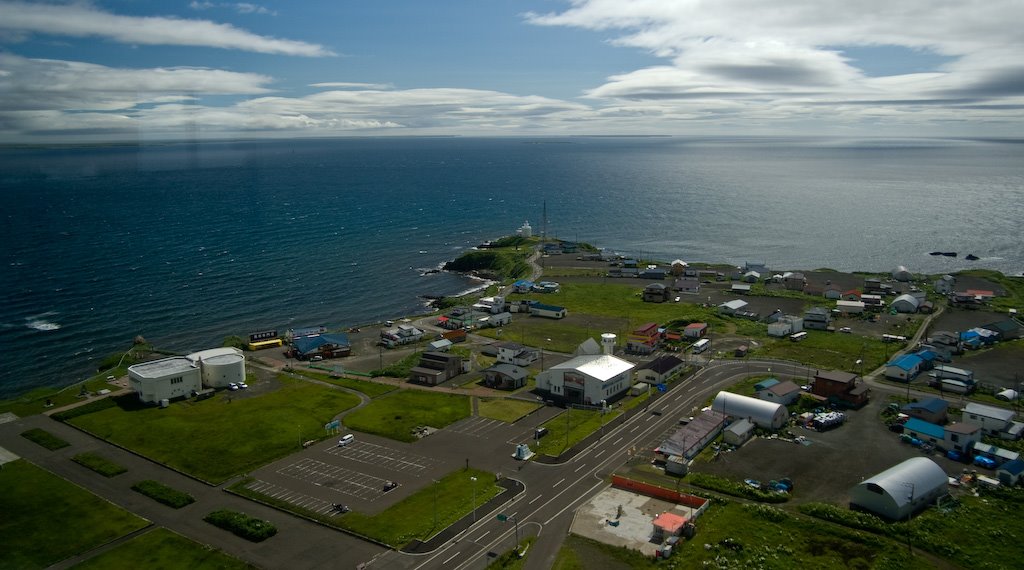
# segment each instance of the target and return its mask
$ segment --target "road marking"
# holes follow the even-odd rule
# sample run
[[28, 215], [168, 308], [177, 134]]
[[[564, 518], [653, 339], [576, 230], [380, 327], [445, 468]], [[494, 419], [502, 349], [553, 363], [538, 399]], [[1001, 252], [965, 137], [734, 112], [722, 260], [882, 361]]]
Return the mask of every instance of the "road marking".
[[582, 464], [574, 470], [574, 474], [575, 473], [586, 467], [586, 464]]
[[539, 495], [527, 503], [529, 504], [527, 505], [531, 505], [542, 498], [542, 495]]
[[480, 541], [484, 539], [491, 531], [487, 530], [489, 531], [487, 531], [476, 539], [476, 541]]
[[450, 562], [460, 554], [458, 552], [453, 555], [447, 559], [442, 562], [442, 566], [447, 566], [449, 562]]
[[562, 479], [555, 483], [554, 487], [559, 487], [565, 480], [565, 478]]
[[594, 455], [594, 457], [595, 459], [601, 455], [606, 451], [604, 450], [602, 450], [600, 451]]
[[630, 432], [631, 433], [635, 431], [640, 427], [642, 427], [638, 424], [636, 425], [634, 425]]
[[622, 441], [623, 437], [619, 437], [619, 438], [615, 440], [612, 444], [614, 447], [614, 445], [618, 445], [618, 443]]

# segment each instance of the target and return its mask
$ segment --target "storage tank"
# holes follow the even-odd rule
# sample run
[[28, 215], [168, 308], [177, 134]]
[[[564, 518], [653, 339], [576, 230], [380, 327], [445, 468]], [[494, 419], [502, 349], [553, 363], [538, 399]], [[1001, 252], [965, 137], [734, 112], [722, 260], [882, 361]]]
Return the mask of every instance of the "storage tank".
[[612, 333], [604, 333], [601, 335], [601, 339], [603, 354], [608, 355], [613, 355], [616, 342], [616, 335]]
[[200, 360], [203, 382], [206, 386], [215, 388], [226, 387], [232, 382], [237, 383], [245, 381], [245, 373], [244, 356], [237, 354], [221, 354]]

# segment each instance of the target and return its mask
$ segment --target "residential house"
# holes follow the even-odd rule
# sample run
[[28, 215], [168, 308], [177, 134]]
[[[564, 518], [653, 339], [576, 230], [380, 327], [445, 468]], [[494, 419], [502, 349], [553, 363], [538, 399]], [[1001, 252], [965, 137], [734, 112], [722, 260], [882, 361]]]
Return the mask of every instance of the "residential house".
[[939, 446], [943, 446], [945, 441], [945, 431], [943, 427], [917, 418], [911, 418], [904, 423], [904, 434], [928, 443]]
[[411, 325], [405, 324], [399, 324], [398, 326], [382, 330], [380, 336], [382, 344], [390, 348], [396, 346], [414, 343], [420, 341], [423, 335], [423, 331]]
[[484, 370], [484, 382], [488, 387], [505, 390], [514, 390], [523, 387], [526, 383], [528, 375], [527, 369], [511, 364], [499, 362], [489, 368]]
[[934, 424], [941, 425], [945, 424], [947, 420], [948, 402], [940, 398], [926, 398], [926, 399], [906, 404], [901, 408], [901, 412], [911, 417], [920, 419]]
[[788, 405], [794, 403], [799, 397], [801, 390], [799, 386], [792, 381], [786, 380], [786, 381], [778, 383], [762, 391], [758, 391], [756, 395], [759, 399], [784, 405]]
[[674, 280], [673, 288], [680, 293], [689, 294], [698, 294], [700, 291], [700, 280], [695, 277], [682, 277]]
[[526, 347], [520, 344], [512, 342], [502, 342], [494, 344], [497, 350], [495, 355], [498, 362], [524, 367], [538, 360], [539, 356], [539, 350], [531, 347]]
[[887, 378], [909, 382], [920, 372], [924, 361], [921, 357], [915, 354], [905, 354], [893, 360], [886, 364], [885, 375]]
[[631, 332], [627, 337], [626, 350], [629, 352], [639, 354], [650, 354], [656, 349], [661, 339], [661, 335], [659, 329], [658, 324], [653, 322], [645, 324]]
[[751, 284], [736, 283], [731, 285], [731, 292], [734, 294], [738, 294], [745, 295], [750, 294], [751, 290]]
[[934, 288], [936, 292], [941, 295], [947, 295], [953, 293], [955, 286], [955, 278], [951, 275], [944, 275], [933, 283]]
[[730, 424], [723, 432], [723, 441], [728, 444], [736, 447], [740, 447], [752, 437], [756, 426], [746, 418], [742, 418]]
[[761, 274], [756, 271], [748, 271], [742, 276], [742, 281], [746, 283], [757, 283], [761, 278]]
[[491, 296], [479, 299], [479, 301], [472, 306], [475, 310], [486, 313], [494, 314], [498, 314], [506, 311], [506, 305], [505, 298], [501, 296]]
[[971, 450], [977, 446], [981, 441], [982, 433], [980, 426], [968, 423], [955, 423], [945, 427], [945, 436], [942, 447], [947, 450], [954, 450], [960, 452], [966, 452]]
[[672, 275], [679, 276], [683, 275], [688, 265], [684, 260], [677, 259], [672, 262], [670, 266]]
[[691, 338], [695, 339], [702, 338], [706, 333], [708, 329], [708, 325], [705, 323], [691, 323], [684, 328], [683, 335], [687, 338]]
[[[987, 435], [997, 435], [1001, 437], [1005, 433], [1009, 434], [1013, 433], [1016, 422], [1012, 421], [1015, 415], [1012, 410], [971, 402], [966, 405], [963, 409], [962, 421], [981, 426]], [[1019, 430], [1017, 430], [1017, 434], [1019, 438]]]
[[861, 301], [862, 294], [860, 290], [856, 289], [852, 289], [842, 292], [842, 299], [848, 301]]
[[669, 300], [670, 291], [663, 283], [651, 283], [645, 287], [642, 294], [642, 298], [644, 302], [650, 302], [661, 303]]
[[638, 278], [657, 280], [664, 280], [668, 274], [667, 270], [655, 267], [653, 268], [649, 267], [638, 272]]
[[1024, 476], [1024, 460], [1018, 459], [1004, 463], [996, 469], [996, 476], [1002, 485], [1009, 487], [1019, 484]]
[[[823, 296], [828, 299], [837, 300], [842, 299], [842, 290], [838, 287], [834, 285], [829, 285], [824, 288], [823, 292]], [[804, 291], [806, 292], [806, 287]]]
[[776, 318], [775, 322], [768, 325], [768, 336], [781, 337], [802, 331], [804, 322], [803, 318], [791, 315], [783, 315]]
[[860, 381], [857, 375], [841, 371], [819, 371], [815, 375], [812, 387], [812, 393], [823, 398], [827, 398], [830, 402], [849, 407], [861, 407], [868, 402], [870, 389], [864, 382]]
[[806, 279], [803, 273], [797, 272], [787, 272], [783, 274], [783, 279], [784, 287], [788, 290], [803, 291], [806, 284]]
[[831, 321], [831, 315], [829, 310], [823, 307], [813, 307], [804, 312], [803, 323], [803, 328], [809, 330], [827, 330]]
[[437, 385], [454, 377], [462, 372], [462, 357], [458, 355], [432, 351], [422, 353], [419, 365], [410, 369], [410, 381], [416, 382], [428, 385]]
[[733, 315], [738, 311], [743, 311], [749, 304], [745, 301], [737, 299], [720, 304], [718, 308], [720, 314]]
[[429, 343], [428, 347], [430, 351], [439, 352], [446, 352], [451, 349], [453, 345], [452, 341], [445, 338], [440, 339], [436, 340]]
[[665, 355], [657, 358], [640, 366], [636, 371], [636, 376], [638, 381], [653, 385], [660, 384], [665, 382], [680, 372], [684, 367], [684, 361], [672, 355]]

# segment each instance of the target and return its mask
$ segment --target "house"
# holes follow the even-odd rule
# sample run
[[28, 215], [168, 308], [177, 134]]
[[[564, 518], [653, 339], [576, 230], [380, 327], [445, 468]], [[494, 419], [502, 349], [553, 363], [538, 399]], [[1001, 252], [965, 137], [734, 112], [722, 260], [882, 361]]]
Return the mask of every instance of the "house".
[[885, 375], [887, 378], [909, 382], [920, 372], [924, 361], [921, 357], [915, 354], [905, 354], [893, 360], [886, 364]]
[[501, 342], [494, 345], [497, 350], [495, 355], [498, 362], [524, 367], [538, 360], [539, 356], [539, 350], [534, 348], [528, 347], [512, 342]]
[[941, 295], [947, 295], [953, 293], [955, 286], [955, 278], [951, 275], [944, 275], [944, 276], [932, 283], [936, 292]]
[[683, 369], [685, 364], [683, 360], [671, 355], [664, 355], [644, 364], [637, 369], [636, 376], [638, 381], [653, 385], [660, 384], [665, 382], [677, 374]]
[[787, 272], [783, 274], [783, 281], [784, 287], [788, 290], [803, 291], [806, 284], [806, 279], [803, 273], [795, 272]]
[[509, 325], [512, 321], [512, 315], [508, 312], [501, 312], [501, 313], [479, 318], [476, 324], [477, 328], [495, 328]]
[[936, 360], [938, 360], [938, 352], [924, 348], [920, 348], [913, 354], [915, 354], [922, 359], [921, 371], [926, 371], [932, 369], [935, 365]]
[[691, 294], [698, 294], [700, 291], [700, 280], [695, 277], [681, 277], [674, 280], [673, 288], [680, 293]]
[[720, 314], [733, 315], [738, 311], [744, 310], [749, 304], [745, 301], [737, 299], [723, 303], [718, 306], [718, 310]]
[[447, 352], [453, 345], [452, 341], [442, 338], [441, 339], [431, 342], [428, 345], [429, 350], [436, 352]]
[[767, 328], [769, 336], [781, 337], [803, 331], [803, 326], [804, 322], [803, 318], [791, 315], [778, 316], [774, 323], [769, 324]]
[[917, 418], [911, 418], [904, 423], [904, 434], [909, 436], [934, 445], [942, 446], [945, 439], [945, 432], [943, 427]]
[[931, 423], [940, 425], [945, 424], [947, 420], [948, 402], [940, 398], [928, 398], [923, 400], [906, 404], [901, 408], [901, 412], [911, 417], [923, 420]]
[[844, 314], [859, 314], [864, 312], [865, 305], [862, 301], [838, 300], [835, 308]]
[[473, 305], [472, 308], [484, 313], [498, 314], [506, 311], [506, 303], [504, 297], [500, 296], [481, 297], [478, 302]]
[[661, 339], [661, 334], [657, 323], [650, 322], [643, 325], [631, 332], [627, 337], [626, 350], [629, 352], [639, 354], [650, 354], [656, 349]]
[[1003, 432], [1010, 430], [1013, 424], [1014, 412], [1007, 409], [971, 402], [966, 405], [963, 409], [962, 422], [971, 423], [982, 427], [987, 435], [998, 435]]
[[534, 282], [524, 279], [520, 279], [513, 283], [513, 291], [516, 293], [523, 293], [523, 294], [531, 292], [534, 286]]
[[538, 303], [536, 303], [531, 305], [530, 310], [531, 315], [541, 317], [556, 319], [564, 318], [567, 314], [567, 310], [563, 307]]
[[292, 356], [301, 360], [307, 360], [315, 356], [320, 356], [324, 358], [332, 358], [348, 356], [351, 354], [351, 346], [347, 335], [343, 333], [325, 333], [308, 336], [295, 337], [292, 341], [292, 346], [289, 352]]
[[143, 403], [160, 403], [165, 400], [187, 397], [193, 392], [202, 390], [202, 375], [200, 366], [183, 356], [176, 356], [132, 365], [128, 367], [129, 385]]
[[514, 390], [525, 386], [527, 380], [528, 374], [527, 370], [519, 366], [507, 363], [499, 362], [489, 368], [484, 370], [484, 382], [486, 386], [493, 388], [505, 390]]
[[768, 387], [767, 389], [756, 392], [759, 399], [784, 405], [789, 405], [795, 402], [799, 397], [801, 390], [799, 386], [791, 381], [787, 380]]
[[747, 419], [759, 427], [769, 430], [777, 430], [783, 427], [788, 419], [788, 413], [783, 405], [737, 394], [721, 391], [715, 397], [711, 406], [712, 410], [735, 419]]
[[929, 458], [923, 457], [913, 457], [856, 485], [850, 492], [850, 507], [869, 511], [892, 521], [905, 520], [946, 494], [948, 478], [943, 468]]
[[454, 377], [462, 372], [462, 359], [461, 355], [430, 351], [421, 354], [419, 365], [410, 369], [410, 381], [430, 385], [437, 385]]
[[805, 311], [803, 318], [803, 328], [809, 330], [827, 330], [830, 324], [831, 319], [831, 315], [829, 310], [823, 307], [813, 307]]
[[996, 475], [1001, 484], [1005, 486], [1013, 486], [1019, 484], [1024, 474], [1024, 460], [1017, 459], [1005, 463], [997, 468]]
[[661, 283], [651, 283], [645, 287], [642, 294], [642, 298], [644, 302], [652, 302], [661, 303], [669, 300], [670, 296], [670, 289]]
[[933, 302], [929, 300], [921, 300], [918, 310], [921, 313], [925, 314], [929, 314], [933, 313], [935, 308]]
[[891, 274], [893, 279], [897, 281], [904, 282], [908, 282], [913, 280], [913, 275], [906, 267], [901, 265], [892, 270]]
[[915, 297], [909, 294], [904, 294], [895, 298], [890, 305], [892, 309], [900, 313], [916, 313], [920, 306], [919, 300]]
[[853, 301], [861, 301], [862, 294], [860, 290], [856, 289], [852, 289], [842, 292], [842, 300]]
[[742, 280], [743, 282], [752, 284], [753, 283], [757, 283], [761, 278], [761, 274], [756, 271], [748, 271], [743, 275]]
[[[823, 296], [827, 299], [838, 300], [842, 299], [842, 290], [838, 287], [833, 285], [829, 285], [824, 288], [823, 292]], [[805, 293], [807, 292], [805, 287]]]
[[705, 323], [691, 323], [684, 328], [683, 335], [687, 338], [691, 338], [695, 339], [702, 338], [706, 333], [708, 329], [708, 325]]
[[582, 355], [554, 366], [536, 375], [536, 389], [548, 392], [553, 396], [572, 404], [600, 405], [601, 401], [613, 400], [628, 391], [631, 385], [631, 376], [635, 365], [612, 355], [602, 354], [598, 355]]
[[976, 425], [967, 423], [955, 423], [945, 427], [945, 435], [942, 447], [947, 450], [954, 450], [960, 452], [966, 452], [971, 450], [981, 442], [982, 435], [982, 431], [980, 427]]
[[723, 439], [725, 443], [738, 447], [741, 446], [753, 436], [755, 425], [747, 419], [744, 418], [731, 423], [723, 432]]
[[885, 304], [881, 295], [873, 294], [861, 294], [861, 300], [864, 304], [866, 310], [874, 310], [879, 311], [884, 309]]
[[751, 285], [747, 284], [736, 283], [731, 285], [731, 292], [734, 294], [738, 294], [745, 295], [750, 294], [751, 290]]
[[644, 279], [663, 280], [667, 277], [668, 273], [665, 269], [661, 268], [649, 268], [639, 271], [638, 277]]
[[677, 259], [672, 261], [670, 265], [672, 275], [677, 276], [683, 275], [688, 265], [684, 260]]
[[382, 344], [390, 348], [401, 345], [414, 343], [420, 341], [423, 335], [423, 331], [411, 325], [405, 324], [401, 324], [396, 327], [382, 330], [380, 335]]
[[865, 383], [858, 381], [858, 375], [841, 371], [822, 371], [818, 370], [815, 375], [811, 390], [812, 394], [827, 399], [831, 402], [844, 406], [855, 407], [860, 407], [868, 402], [870, 389]]
[[654, 528], [652, 534], [652, 539], [660, 543], [672, 536], [679, 536], [687, 523], [687, 518], [681, 515], [670, 512], [665, 512], [657, 516], [653, 521]]

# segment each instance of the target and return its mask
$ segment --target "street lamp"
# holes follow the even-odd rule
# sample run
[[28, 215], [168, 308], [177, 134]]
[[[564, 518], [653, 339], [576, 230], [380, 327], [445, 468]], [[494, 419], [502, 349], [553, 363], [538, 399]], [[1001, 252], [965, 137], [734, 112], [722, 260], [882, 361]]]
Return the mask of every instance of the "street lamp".
[[471, 475], [470, 479], [472, 483], [473, 497], [473, 521], [475, 524], [476, 520], [477, 509], [476, 500], [476, 485], [477, 477]]

